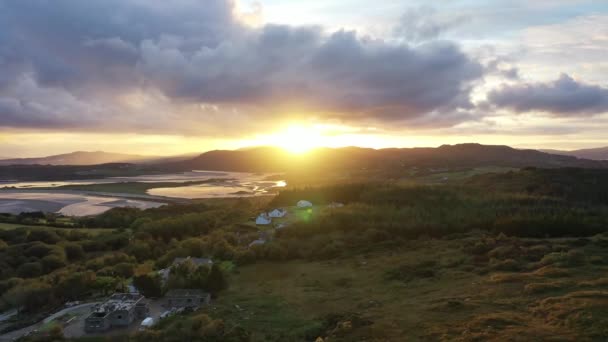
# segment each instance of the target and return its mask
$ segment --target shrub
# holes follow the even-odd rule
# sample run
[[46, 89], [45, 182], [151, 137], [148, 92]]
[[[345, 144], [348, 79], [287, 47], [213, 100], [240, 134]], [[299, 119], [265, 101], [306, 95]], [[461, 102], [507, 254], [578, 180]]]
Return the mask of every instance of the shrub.
[[492, 259], [490, 262], [490, 266], [493, 270], [506, 271], [518, 271], [522, 269], [522, 265], [520, 263], [513, 259], [500, 260]]
[[64, 250], [67, 258], [71, 261], [83, 258], [85, 254], [83, 249], [82, 246], [76, 243], [68, 243], [64, 245]]
[[528, 294], [536, 294], [548, 292], [553, 291], [560, 290], [571, 285], [570, 283], [561, 281], [555, 281], [557, 282], [534, 283], [529, 283], [524, 286], [524, 292]]
[[65, 266], [66, 264], [63, 258], [60, 257], [55, 255], [49, 255], [41, 259], [42, 264], [47, 272], [49, 272]]
[[23, 278], [31, 278], [39, 276], [43, 274], [43, 266], [38, 262], [31, 262], [23, 264], [22, 265], [18, 267], [17, 272], [18, 275]]
[[586, 257], [581, 251], [575, 250], [571, 250], [566, 253], [562, 252], [556, 252], [550, 253], [546, 255], [541, 259], [540, 264], [544, 266], [549, 265], [554, 265], [562, 267], [571, 267], [583, 265], [586, 261]]

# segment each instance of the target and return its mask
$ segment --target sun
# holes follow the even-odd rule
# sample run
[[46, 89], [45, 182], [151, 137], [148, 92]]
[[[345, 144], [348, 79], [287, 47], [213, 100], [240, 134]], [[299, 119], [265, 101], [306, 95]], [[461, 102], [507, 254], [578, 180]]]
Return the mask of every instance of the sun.
[[274, 135], [271, 139], [271, 144], [275, 146], [280, 147], [294, 154], [303, 154], [322, 145], [322, 137], [321, 132], [312, 126], [294, 125], [290, 125], [283, 131]]

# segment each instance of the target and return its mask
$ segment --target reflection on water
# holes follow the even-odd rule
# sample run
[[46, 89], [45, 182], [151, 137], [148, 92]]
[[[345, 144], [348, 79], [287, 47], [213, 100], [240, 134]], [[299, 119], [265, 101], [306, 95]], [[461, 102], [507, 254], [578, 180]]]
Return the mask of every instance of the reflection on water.
[[7, 181], [0, 183], [0, 188], [6, 187], [4, 190], [0, 189], [0, 212], [15, 213], [36, 211], [55, 212], [77, 216], [95, 215], [115, 207], [134, 207], [144, 209], [161, 206], [163, 203], [141, 200], [130, 194], [117, 194], [97, 193], [89, 191], [84, 192], [64, 193], [34, 189], [41, 188], [52, 188], [67, 185], [103, 184], [125, 182], [141, 182], [145, 183], [166, 182], [180, 183], [198, 181], [211, 181], [204, 184], [164, 188], [155, 188], [148, 191], [149, 195], [186, 199], [255, 196], [272, 194], [277, 188], [284, 187], [288, 184], [284, 180], [272, 181], [267, 179], [276, 179], [276, 175], [228, 172], [193, 171], [181, 173], [139, 176], [133, 177], [118, 177], [90, 180], [19, 182]]
[[202, 181], [212, 179], [230, 179], [250, 176], [253, 174], [245, 173], [222, 172], [202, 171], [193, 171], [180, 173], [148, 175], [127, 177], [113, 177], [98, 179], [77, 180], [57, 181], [35, 181], [31, 182], [3, 181], [0, 183], [0, 187], [28, 188], [49, 187], [56, 187], [68, 185], [79, 185], [102, 184], [130, 182], [152, 183], [161, 182], [171, 182], [180, 183], [196, 181]]
[[97, 215], [115, 207], [133, 207], [143, 209], [158, 207], [164, 205], [164, 203], [138, 200], [123, 199], [118, 197], [103, 197], [74, 194], [35, 192], [20, 192], [2, 191], [0, 194], [0, 213], [5, 213], [18, 214], [22, 212], [33, 212], [37, 211], [50, 212], [55, 212], [71, 216], [78, 216]]
[[239, 197], [249, 197], [253, 196], [266, 195], [271, 193], [273, 189], [287, 186], [286, 181], [252, 181], [238, 180], [236, 181], [229, 181], [212, 184], [204, 184], [187, 186], [170, 188], [156, 188], [148, 190], [147, 194], [158, 196], [193, 199], [200, 198], [216, 198]]

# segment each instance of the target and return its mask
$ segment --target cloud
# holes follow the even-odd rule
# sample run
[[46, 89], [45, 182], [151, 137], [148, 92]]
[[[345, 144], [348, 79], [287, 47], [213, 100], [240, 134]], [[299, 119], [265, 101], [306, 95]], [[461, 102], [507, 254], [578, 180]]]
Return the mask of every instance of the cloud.
[[467, 20], [467, 16], [463, 15], [451, 16], [442, 15], [432, 7], [424, 6], [414, 8], [410, 8], [402, 15], [399, 23], [394, 30], [395, 35], [411, 42], [418, 42], [431, 40], [439, 37], [451, 29], [461, 25]]
[[488, 93], [488, 102], [497, 107], [510, 109], [517, 112], [529, 112], [536, 111], [549, 113], [556, 116], [573, 116], [601, 114], [608, 112], [608, 88], [578, 82], [566, 74], [562, 74], [558, 80], [546, 83], [528, 83], [506, 86]]
[[[191, 133], [193, 124], [202, 131], [205, 123], [214, 130], [221, 124], [235, 126], [216, 112], [231, 113], [241, 120], [254, 123], [280, 119], [290, 111], [300, 111], [319, 117], [351, 122], [428, 122], [435, 117], [438, 125], [452, 123], [464, 115], [449, 115], [449, 119], [442, 119], [440, 114], [460, 112], [472, 108], [469, 98], [472, 86], [484, 75], [483, 67], [453, 43], [445, 41], [430, 42], [414, 46], [372, 38], [349, 31], [325, 32], [323, 28], [280, 25], [247, 26], [240, 20], [234, 2], [227, 0], [177, 0], [170, 3], [158, 0], [59, 0], [55, 1], [7, 0], [0, 3], [0, 119], [0, 126], [9, 127], [104, 129], [138, 130], [142, 129], [173, 130]], [[124, 100], [129, 94], [153, 94], [162, 106], [154, 106], [148, 101]], [[423, 35], [433, 35], [430, 28]]]

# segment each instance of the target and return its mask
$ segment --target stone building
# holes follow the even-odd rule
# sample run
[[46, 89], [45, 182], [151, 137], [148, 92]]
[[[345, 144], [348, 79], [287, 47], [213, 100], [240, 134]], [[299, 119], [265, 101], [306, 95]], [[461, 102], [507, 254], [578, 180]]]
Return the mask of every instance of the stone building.
[[149, 313], [149, 309], [144, 297], [138, 294], [126, 294], [120, 293], [113, 295], [103, 303], [95, 307], [89, 316], [85, 319], [84, 330], [88, 333], [94, 333], [105, 332], [113, 328], [120, 327], [127, 327], [137, 320], [146, 318]]

